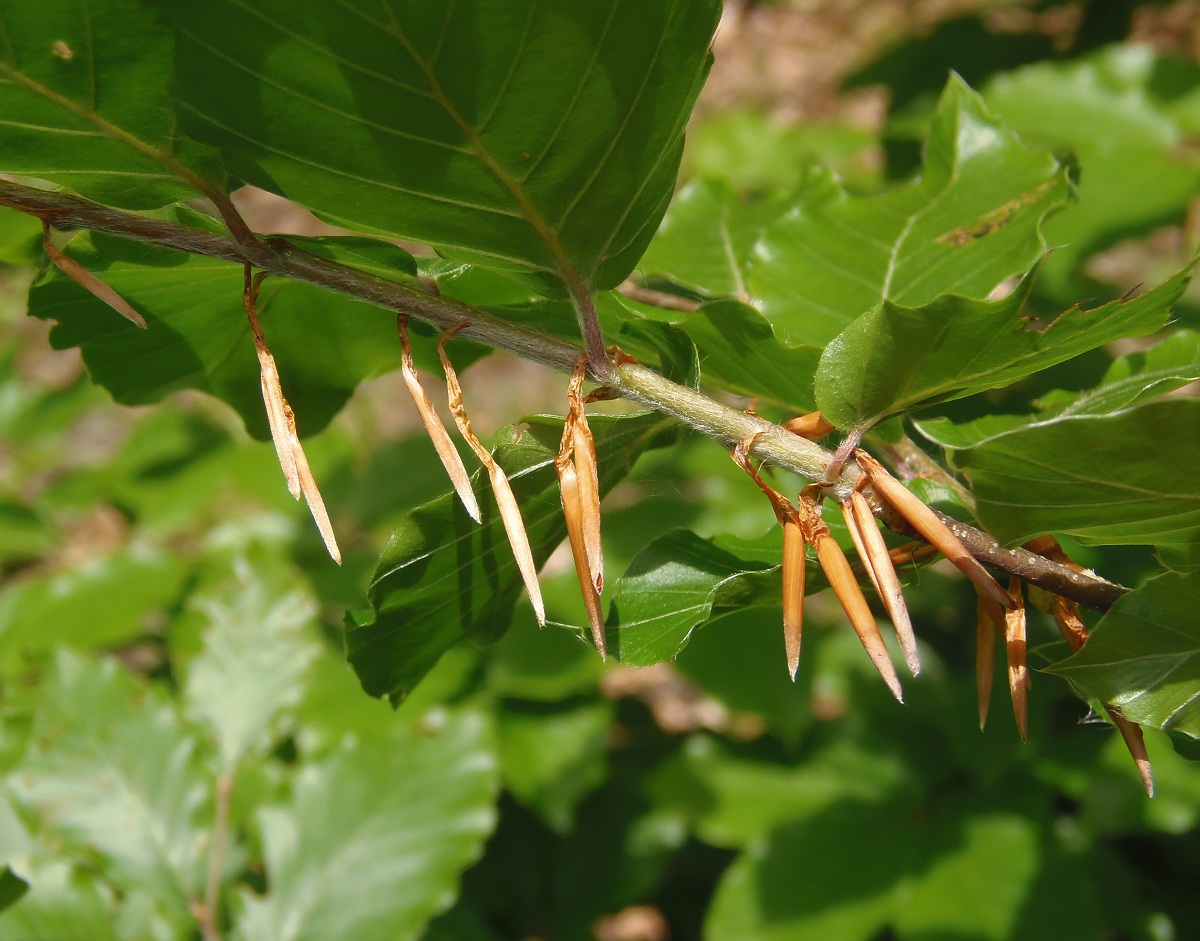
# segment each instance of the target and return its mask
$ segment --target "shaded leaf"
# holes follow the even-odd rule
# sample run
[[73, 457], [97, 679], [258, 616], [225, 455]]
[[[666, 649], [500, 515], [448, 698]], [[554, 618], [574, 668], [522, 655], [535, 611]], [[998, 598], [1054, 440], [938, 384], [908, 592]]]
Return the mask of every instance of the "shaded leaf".
[[751, 306], [735, 301], [715, 301], [707, 304], [680, 324], [680, 328], [692, 339], [701, 355], [701, 370], [706, 381], [759, 401], [773, 403], [787, 411], [802, 413], [815, 408], [812, 381], [820, 355], [820, 348], [812, 345], [791, 345], [780, 339], [769, 320]]
[[141, 688], [111, 660], [93, 661], [61, 651], [39, 692], [37, 714], [26, 756], [10, 782], [11, 792], [62, 844], [98, 855], [103, 871], [126, 886], [147, 889], [176, 911], [187, 913], [187, 899], [197, 897], [203, 885], [208, 784], [196, 753], [196, 741], [184, 729], [173, 707], [158, 688]]
[[1088, 697], [1115, 705], [1130, 720], [1147, 726], [1200, 738], [1200, 626], [1195, 615], [1200, 605], [1200, 572], [1182, 575], [1169, 573], [1154, 579], [1118, 600], [1095, 627], [1083, 649], [1045, 669], [1065, 678]]
[[821, 354], [821, 347], [805, 344], [794, 346], [780, 339], [770, 321], [752, 305], [733, 299], [714, 300], [703, 304], [695, 312], [681, 312], [649, 307], [618, 296], [615, 304], [607, 305], [626, 327], [657, 328], [660, 336], [683, 334], [694, 347], [704, 384], [723, 388], [762, 403], [774, 404], [786, 411], [800, 413], [814, 410], [812, 378]]
[[951, 463], [967, 477], [976, 498], [978, 517], [984, 528], [1008, 545], [1047, 533], [1064, 533], [1087, 545], [1153, 545], [1169, 566], [1193, 567], [1200, 563], [1200, 484], [1193, 470], [1200, 462], [1200, 399], [1177, 398], [1155, 401], [1109, 415], [1064, 417], [1000, 432], [976, 445], [950, 452]]
[[208, 622], [202, 652], [189, 664], [185, 688], [185, 709], [215, 731], [221, 770], [230, 773], [246, 756], [264, 754], [272, 745], [271, 734], [284, 711], [297, 705], [303, 693], [305, 677], [319, 650], [310, 633], [317, 606], [303, 590], [282, 586], [268, 568], [239, 559], [234, 561], [233, 574], [222, 583], [189, 598], [189, 604], [200, 611]]
[[174, 88], [186, 130], [220, 148], [233, 170], [252, 183], [297, 200], [330, 219], [436, 245], [485, 266], [533, 272], [546, 287], [610, 287], [622, 281], [642, 252], [671, 194], [682, 145], [682, 129], [708, 67], [708, 47], [720, 6], [713, 0], [581, 5], [570, 0], [476, 0], [434, 8], [408, 0], [380, 7], [360, 0], [334, 6], [273, 0], [250, 7], [228, 1], [169, 8], [179, 32]]
[[520, 802], [536, 812], [557, 832], [564, 833], [571, 828], [578, 802], [604, 781], [608, 768], [606, 743], [614, 712], [612, 703], [602, 702], [539, 704], [504, 701], [497, 709], [497, 727], [502, 771], [505, 787]]
[[0, 872], [0, 912], [11, 906], [27, 892], [29, 887], [28, 883], [14, 872], [9, 866], [5, 866]]
[[716, 846], [742, 848], [768, 838], [772, 829], [781, 824], [817, 817], [844, 800], [878, 801], [895, 792], [906, 780], [905, 767], [893, 756], [867, 754], [859, 745], [849, 742], [835, 743], [805, 757], [802, 763], [790, 764], [739, 754], [735, 747], [707, 735], [692, 735], [682, 751], [656, 770], [647, 788], [658, 806], [677, 808], [688, 816], [698, 838]]
[[[237, 411], [255, 437], [267, 437], [258, 366], [242, 300], [243, 266], [180, 253], [92, 232], [72, 240], [68, 253], [100, 276], [144, 315], [150, 327], [144, 331], [127, 326], [101, 303], [60, 274], [48, 273], [30, 293], [30, 314], [57, 322], [50, 341], [59, 350], [79, 345], [94, 380], [105, 387], [120, 404], [150, 404], [181, 388], [201, 389], [223, 399]], [[293, 407], [301, 434], [312, 434], [325, 426], [363, 379], [400, 367], [394, 313], [309, 285], [283, 279], [268, 279], [261, 290], [259, 311], [270, 348], [276, 357], [286, 396]], [[358, 261], [363, 250], [356, 242], [353, 250], [334, 240], [322, 250], [338, 260]], [[198, 214], [179, 210], [176, 220], [186, 224], [203, 224]]]
[[1002, 300], [991, 302], [944, 296], [919, 309], [903, 308], [888, 301], [858, 318], [825, 348], [814, 382], [817, 404], [827, 419], [842, 428], [863, 428], [899, 412], [1000, 387], [1113, 340], [1155, 332], [1167, 323], [1171, 306], [1188, 286], [1191, 264], [1173, 278], [1130, 301], [1115, 301], [1090, 311], [1071, 309], [1043, 328], [1030, 328], [1021, 312], [1029, 284]]
[[0, 120], [4, 143], [0, 150], [0, 171], [50, 180], [91, 198], [129, 208], [152, 208], [194, 194], [194, 190], [156, 156], [175, 158], [175, 118], [167, 92], [173, 43], [170, 31], [147, 5], [131, 0], [106, 0], [102, 4], [76, 0], [45, 6], [15, 0], [0, 2], [0, 33], [5, 39], [0, 56]]
[[[493, 501], [477, 473], [473, 483], [483, 514], [483, 526], [473, 524], [452, 494], [412, 511], [403, 525], [391, 537], [373, 572], [368, 597], [373, 609], [347, 622], [346, 642], [349, 659], [368, 694], [402, 700], [445, 651], [468, 636], [479, 642], [493, 641], [507, 630], [522, 584]], [[561, 418], [535, 417], [521, 427], [508, 426], [498, 433], [494, 457], [507, 473], [522, 512], [536, 564], [540, 566], [566, 535], [553, 461], [561, 438]], [[655, 413], [623, 416], [596, 416], [591, 423], [596, 442], [601, 489], [604, 493], [631, 469], [629, 456], [674, 439], [673, 422]]]
[[1072, 190], [1066, 169], [1049, 155], [1031, 151], [985, 109], [979, 97], [953, 76], [941, 97], [926, 144], [922, 176], [909, 185], [877, 195], [855, 197], [840, 189], [820, 190], [768, 227], [753, 253], [749, 293], [785, 343], [824, 345], [864, 312], [886, 301], [906, 307], [920, 307], [947, 293], [982, 300], [1009, 276], [1025, 273], [1045, 251], [1040, 225], [1049, 212], [1068, 203]]
[[345, 936], [364, 941], [416, 938], [427, 921], [452, 903], [460, 871], [475, 859], [493, 826], [497, 776], [494, 748], [484, 717], [476, 712], [444, 713], [422, 730], [395, 723], [393, 734], [384, 740], [371, 739], [342, 748], [299, 771], [288, 806], [266, 808], [259, 814], [269, 890], [265, 896], [244, 894], [238, 936], [244, 941], [316, 941]]
[[0, 207], [0, 263], [16, 265], [32, 264], [41, 254], [43, 230], [41, 223], [37, 217], [17, 212], [6, 207]]
[[764, 845], [745, 851], [723, 876], [706, 923], [706, 936], [716, 941], [750, 937], [764, 941], [801, 941], [834, 938], [844, 941], [869, 941], [888, 928], [902, 941], [930, 938], [1006, 939], [1029, 936], [1099, 935], [1098, 896], [1087, 875], [1068, 862], [1074, 858], [1045, 844], [1029, 815], [1000, 812], [972, 814], [962, 799], [945, 797], [916, 814], [909, 803], [868, 804], [844, 800], [816, 818], [776, 829]]

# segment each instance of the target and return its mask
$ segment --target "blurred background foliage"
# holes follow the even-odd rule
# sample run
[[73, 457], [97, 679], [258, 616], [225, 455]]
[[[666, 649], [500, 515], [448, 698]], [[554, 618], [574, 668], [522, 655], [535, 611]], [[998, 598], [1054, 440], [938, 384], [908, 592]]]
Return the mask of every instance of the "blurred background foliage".
[[[639, 670], [601, 662], [576, 634], [584, 618], [568, 553], [556, 553], [543, 571], [550, 626], [539, 632], [526, 603], [498, 644], [454, 648], [397, 711], [364, 695], [344, 662], [339, 624], [357, 606], [382, 545], [404, 512], [443, 491], [443, 476], [395, 375], [370, 382], [307, 448], [346, 552], [342, 568], [330, 564], [303, 509], [288, 498], [270, 445], [252, 441], [226, 406], [186, 392], [155, 408], [118, 408], [84, 376], [76, 351], [51, 352], [44, 324], [24, 318], [24, 294], [39, 260], [40, 228], [5, 215], [0, 255], [0, 763], [0, 907], [34, 887], [0, 915], [0, 941], [187, 938], [663, 941], [1052, 939], [1164, 941], [1200, 937], [1200, 769], [1147, 732], [1159, 794], [1148, 801], [1118, 737], [1056, 678], [1035, 675], [1027, 745], [998, 705], [985, 735], [974, 721], [974, 593], [938, 566], [924, 570], [909, 595], [926, 668], [898, 707], [825, 597], [812, 599], [799, 681], [787, 680], [775, 608], [732, 613], [698, 635], [675, 662]], [[1050, 256], [1031, 303], [1055, 312], [1086, 296], [1099, 304], [1178, 269], [1195, 248], [1200, 217], [1200, 11], [1194, 3], [786, 0], [727, 4], [713, 73], [690, 132], [683, 179], [718, 179], [749, 198], [798, 191], [828, 166], [855, 192], [871, 192], [909, 174], [945, 71], [956, 69], [1027, 142], [1074, 154], [1081, 168], [1078, 206], [1049, 222]], [[755, 540], [774, 523], [756, 492], [708, 441], [648, 453], [604, 505], [609, 570], [618, 572], [652, 539], [675, 526]], [[561, 405], [562, 380], [497, 353], [463, 375], [480, 432]], [[1046, 390], [1094, 383], [1117, 351], [1096, 351], [994, 397], [945, 409], [956, 418], [982, 407], [1019, 410]], [[1068, 547], [1078, 561], [1132, 587], [1154, 571], [1147, 551]], [[260, 231], [315, 230], [298, 209], [247, 191], [238, 198]], [[1051, 623], [1031, 626], [1049, 661], [1062, 657]], [[1200, 326], [1195, 290], [1175, 309], [1180, 322]]]

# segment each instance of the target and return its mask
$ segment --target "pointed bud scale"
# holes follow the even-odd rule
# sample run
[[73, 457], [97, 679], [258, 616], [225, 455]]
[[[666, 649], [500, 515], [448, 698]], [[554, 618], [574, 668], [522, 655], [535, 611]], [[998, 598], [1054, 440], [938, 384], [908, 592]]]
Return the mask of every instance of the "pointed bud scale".
[[1134, 760], [1148, 797], [1154, 797], [1154, 785], [1151, 766], [1148, 756], [1141, 727], [1123, 716], [1112, 706], [1105, 704], [1104, 708], [1119, 731], [1126, 746]]
[[506, 475], [472, 430], [463, 400], [462, 391], [454, 368], [445, 350], [445, 344], [463, 325], [445, 331], [439, 341], [438, 352], [446, 378], [449, 404], [456, 426], [486, 469], [505, 531], [539, 625], [545, 625], [545, 611], [535, 564], [520, 510]]
[[886, 545], [864, 496], [855, 490], [842, 509], [853, 540], [875, 587], [896, 630], [898, 639], [912, 676], [920, 674], [920, 663], [915, 635], [897, 576]]
[[874, 618], [842, 549], [825, 528], [823, 533], [816, 533], [813, 540], [820, 563], [828, 580], [869, 657], [897, 700], [903, 702], [902, 690], [894, 667]]
[[560, 483], [560, 491], [568, 533], [568, 538], [594, 644], [602, 659], [606, 659], [606, 640], [604, 620], [599, 594], [590, 575], [582, 526], [582, 511], [578, 476], [575, 466], [568, 461], [561, 465], [556, 462]]
[[576, 364], [568, 390], [568, 397], [571, 419], [571, 445], [578, 478], [582, 534], [589, 575], [597, 592], [602, 592], [604, 583], [601, 533], [600, 492], [594, 439], [588, 425], [581, 395], [582, 383], [586, 374], [587, 358], [582, 356]]
[[788, 671], [794, 682], [798, 670], [802, 635], [806, 569], [805, 541], [798, 519], [789, 519], [783, 526], [782, 594], [785, 648]]
[[740, 440], [731, 455], [735, 463], [750, 475], [770, 502], [774, 513], [784, 532], [784, 541], [782, 571], [783, 614], [786, 660], [790, 676], [794, 681], [798, 670], [803, 621], [806, 560], [805, 556], [806, 542], [797, 511], [790, 501], [764, 481], [749, 459], [749, 450], [762, 433], [754, 433]]
[[996, 637], [1004, 635], [1006, 626], [1003, 609], [987, 594], [975, 586], [977, 598], [976, 669], [977, 691], [980, 729], [983, 730], [988, 716], [995, 661]]
[[260, 274], [252, 279], [250, 264], [245, 265], [244, 304], [252, 331], [256, 352], [260, 365], [260, 384], [272, 439], [290, 492], [294, 499], [304, 497], [329, 554], [340, 565], [341, 555], [327, 511], [297, 433], [294, 415], [283, 394], [279, 375], [273, 355], [266, 344], [256, 308], [258, 290], [264, 275]]
[[782, 427], [800, 436], [813, 441], [819, 441], [835, 430], [835, 426], [825, 420], [820, 411], [815, 411], [782, 423]]
[[934, 512], [887, 472], [881, 465], [863, 450], [855, 450], [855, 456], [877, 492], [901, 514], [910, 525], [976, 584], [988, 593], [1005, 608], [1011, 608], [1015, 602], [972, 555], [966, 549], [958, 538]]
[[397, 323], [402, 353], [402, 376], [422, 422], [454, 489], [468, 514], [477, 523], [481, 522], [481, 513], [464, 464], [447, 431], [421, 384], [413, 362], [412, 351], [407, 329], [407, 318], [402, 315], [397, 318]]
[[799, 494], [798, 511], [805, 539], [815, 547], [818, 559], [828, 580], [869, 657], [897, 700], [903, 702], [902, 690], [895, 670], [877, 625], [855, 576], [842, 550], [821, 518], [819, 507], [811, 492], [817, 488], [811, 486]]
[[77, 262], [59, 250], [51, 241], [49, 235], [49, 225], [44, 223], [44, 248], [52, 263], [64, 274], [122, 316], [142, 329], [147, 329], [147, 324], [140, 314], [110, 286]]
[[1027, 662], [1026, 616], [1019, 579], [1014, 575], [1009, 584], [1014, 606], [1005, 612], [1005, 641], [1009, 686], [1018, 732], [1023, 742], [1027, 737], [1027, 707], [1029, 680]]

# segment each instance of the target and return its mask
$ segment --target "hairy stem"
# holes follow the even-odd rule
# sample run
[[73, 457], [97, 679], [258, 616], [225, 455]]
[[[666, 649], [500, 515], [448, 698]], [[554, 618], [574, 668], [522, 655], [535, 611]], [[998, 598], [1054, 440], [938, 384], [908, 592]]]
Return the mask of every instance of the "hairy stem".
[[[440, 296], [416, 279], [392, 281], [313, 256], [280, 239], [257, 244], [251, 252], [238, 240], [140, 216], [77, 197], [0, 180], [0, 204], [38, 217], [61, 229], [88, 229], [240, 264], [249, 261], [265, 272], [314, 284], [447, 329], [463, 324], [458, 334], [569, 374], [583, 351], [575, 345], [499, 318], [469, 305]], [[607, 383], [614, 392], [671, 416], [731, 449], [747, 435], [759, 434], [752, 451], [760, 459], [826, 484], [826, 491], [839, 500], [846, 498], [863, 476], [855, 464], [847, 465], [833, 481], [827, 478], [835, 454], [777, 425], [725, 405], [632, 361], [611, 365]], [[947, 521], [972, 554], [983, 562], [1094, 609], [1105, 610], [1128, 589], [1092, 575], [1080, 573], [1024, 550], [1004, 550], [987, 534], [961, 523]], [[887, 523], [890, 516], [878, 501], [872, 501], [872, 510]], [[589, 354], [589, 362], [594, 368], [598, 357]]]

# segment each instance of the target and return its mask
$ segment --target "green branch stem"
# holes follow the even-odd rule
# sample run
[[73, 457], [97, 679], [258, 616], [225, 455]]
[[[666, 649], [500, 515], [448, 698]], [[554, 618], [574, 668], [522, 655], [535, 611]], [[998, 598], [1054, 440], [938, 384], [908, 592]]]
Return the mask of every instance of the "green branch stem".
[[[441, 296], [416, 279], [393, 281], [313, 256], [278, 238], [244, 244], [241, 240], [197, 230], [97, 204], [83, 198], [0, 180], [0, 204], [38, 217], [61, 229], [87, 229], [239, 264], [249, 261], [264, 272], [317, 285], [445, 329], [464, 323], [460, 335], [569, 374], [583, 351], [579, 346], [502, 319], [476, 307]], [[821, 446], [753, 414], [740, 411], [692, 389], [672, 382], [643, 365], [617, 357], [604, 381], [614, 393], [671, 416], [731, 450], [746, 435], [759, 434], [752, 453], [761, 460], [823, 483], [833, 497], [846, 497], [858, 485], [862, 472], [851, 463], [832, 480], [826, 478], [835, 455]], [[1094, 609], [1105, 610], [1128, 589], [1093, 575], [1080, 573], [1022, 550], [1005, 550], [984, 532], [957, 522], [952, 526], [978, 560]], [[873, 511], [887, 523], [892, 521], [885, 505], [873, 498]]]

